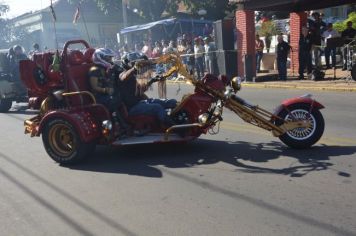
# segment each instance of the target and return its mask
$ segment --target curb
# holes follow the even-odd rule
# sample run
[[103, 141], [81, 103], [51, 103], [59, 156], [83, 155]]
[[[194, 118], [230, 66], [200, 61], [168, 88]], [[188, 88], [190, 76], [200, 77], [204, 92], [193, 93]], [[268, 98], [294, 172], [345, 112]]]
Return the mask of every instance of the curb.
[[[242, 87], [262, 89], [264, 88], [275, 89], [293, 89], [306, 90], [323, 91], [327, 91], [348, 92], [356, 92], [356, 87], [338, 87], [325, 85], [324, 87], [307, 86], [303, 85], [293, 84], [269, 84], [249, 83], [242, 83]], [[183, 81], [167, 81], [168, 84], [177, 84], [177, 83], [190, 85], [191, 84]]]
[[262, 84], [248, 83], [244, 83], [243, 82], [242, 87], [257, 88], [263, 88], [282, 89], [293, 89], [308, 90], [325, 91], [329, 91], [348, 92], [356, 92], [356, 87], [343, 87], [329, 86], [327, 85], [323, 87], [318, 87], [301, 85], [297, 84], [292, 85], [278, 84]]

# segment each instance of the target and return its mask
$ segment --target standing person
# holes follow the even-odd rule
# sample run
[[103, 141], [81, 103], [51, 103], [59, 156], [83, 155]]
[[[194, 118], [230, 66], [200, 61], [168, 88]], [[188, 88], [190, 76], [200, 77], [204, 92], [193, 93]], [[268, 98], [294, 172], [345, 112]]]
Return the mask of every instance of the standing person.
[[[166, 93], [167, 95], [166, 81], [164, 80], [165, 81], [160, 81], [157, 83], [158, 91], [158, 97], [161, 99], [166, 99], [167, 97]], [[152, 56], [153, 58], [157, 58], [161, 56], [163, 51], [161, 46], [160, 42], [157, 41], [155, 44], [155, 47], [152, 52]], [[157, 64], [156, 67], [156, 74], [160, 74], [164, 73], [164, 66], [161, 64]]]
[[188, 65], [187, 63], [189, 73], [192, 75], [194, 74], [195, 62], [194, 46], [193, 45], [191, 41], [190, 43], [188, 43], [187, 47], [187, 51], [188, 57], [187, 55]]
[[160, 43], [161, 42], [156, 41], [158, 42], [155, 42], [155, 46], [152, 52], [152, 57], [155, 58], [160, 57], [162, 54], [162, 47]]
[[263, 40], [261, 40], [259, 35], [257, 33], [256, 35], [255, 42], [256, 58], [256, 72], [259, 73], [260, 73], [260, 66], [263, 55], [264, 44]]
[[194, 50], [195, 64], [195, 68], [197, 73], [198, 79], [202, 79], [201, 78], [204, 74], [204, 53], [205, 51], [203, 46], [202, 46], [200, 38], [199, 39], [198, 37], [194, 39]]
[[203, 29], [203, 35], [204, 37], [208, 37], [208, 36], [212, 35], [212, 27], [209, 27], [208, 23], [207, 25], [206, 23]]
[[32, 58], [33, 58], [34, 54], [39, 53], [40, 53], [40, 49], [39, 44], [35, 43], [33, 45], [33, 51], [32, 49], [29, 53], [29, 57]]
[[285, 81], [287, 80], [287, 58], [291, 48], [289, 44], [283, 40], [283, 35], [278, 35], [277, 40], [278, 40], [277, 49], [277, 65], [278, 69], [279, 77], [280, 80]]
[[304, 27], [303, 27], [299, 42], [299, 79], [304, 79], [304, 71], [306, 67], [307, 69], [308, 76], [312, 71], [312, 61], [311, 54], [312, 40], [308, 28]]
[[333, 24], [331, 23], [330, 22], [327, 26], [327, 30], [323, 33], [322, 37], [324, 38], [326, 47], [325, 48], [325, 55], [326, 69], [331, 69], [330, 64], [330, 54], [332, 58], [332, 67], [335, 68], [336, 64], [336, 47], [331, 45], [328, 45], [328, 39], [334, 38], [339, 36], [338, 32], [333, 29]]
[[215, 47], [213, 43], [211, 42], [211, 38], [209, 37], [205, 37], [204, 40], [205, 57], [205, 61], [206, 71], [210, 74], [214, 74], [214, 55]]
[[[183, 39], [179, 41], [179, 43], [178, 48], [177, 46], [178, 53], [183, 55], [187, 53], [187, 45], [186, 40]], [[183, 63], [186, 64], [187, 64], [187, 58], [186, 56], [182, 56]]]
[[175, 47], [175, 44], [173, 40], [172, 39], [169, 43], [168, 47], [166, 51], [166, 53], [173, 53], [177, 51]]
[[163, 55], [167, 53], [168, 49], [168, 46], [167, 41], [163, 40], [161, 40], [162, 46], [162, 53]]
[[320, 50], [322, 38], [321, 37], [322, 33], [324, 30], [326, 26], [325, 22], [320, 18], [320, 14], [318, 12], [314, 12], [312, 15], [312, 16], [314, 19], [314, 21], [309, 21], [309, 27], [311, 31], [312, 43], [312, 52], [314, 60], [314, 66], [317, 68], [319, 68], [321, 63], [320, 62], [320, 54], [321, 48]]
[[356, 31], [352, 26], [352, 21], [348, 21], [347, 24], [347, 28], [343, 31], [342, 32], [341, 37], [344, 39], [345, 45], [342, 51], [343, 53], [343, 66], [342, 70], [345, 70], [350, 69], [352, 68], [347, 68], [348, 66], [348, 51], [346, 45], [347, 44], [349, 44], [356, 36]]
[[134, 48], [134, 52], [139, 53], [137, 54], [141, 54], [141, 49], [139, 48], [141, 48], [139, 43], [135, 43]]
[[125, 45], [123, 46], [121, 52], [121, 56], [124, 57], [128, 54], [130, 53], [129, 46], [127, 44], [123, 44]]
[[151, 57], [152, 52], [150, 44], [147, 40], [144, 40], [143, 43], [144, 46], [142, 48], [141, 53], [145, 55], [149, 58]]

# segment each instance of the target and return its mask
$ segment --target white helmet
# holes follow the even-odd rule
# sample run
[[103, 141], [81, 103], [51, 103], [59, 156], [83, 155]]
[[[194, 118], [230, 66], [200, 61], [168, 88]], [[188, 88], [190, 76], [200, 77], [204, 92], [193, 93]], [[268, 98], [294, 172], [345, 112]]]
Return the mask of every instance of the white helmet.
[[104, 66], [105, 68], [109, 68], [113, 65], [112, 64], [107, 58], [109, 57], [111, 58], [115, 56], [115, 52], [113, 50], [106, 48], [98, 48], [100, 49], [96, 49], [92, 56], [93, 62], [94, 64], [98, 64]]

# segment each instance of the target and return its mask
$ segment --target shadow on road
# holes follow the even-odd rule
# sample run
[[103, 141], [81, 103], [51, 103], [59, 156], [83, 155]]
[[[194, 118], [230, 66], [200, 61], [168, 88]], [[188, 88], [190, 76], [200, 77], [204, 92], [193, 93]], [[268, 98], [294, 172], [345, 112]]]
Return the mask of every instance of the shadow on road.
[[[311, 172], [330, 169], [333, 163], [329, 162], [330, 158], [345, 155], [351, 155], [356, 153], [356, 147], [334, 146], [317, 146], [307, 150], [296, 150], [288, 148], [278, 142], [274, 142], [257, 144], [246, 142], [231, 142], [207, 140], [200, 140], [195, 142], [182, 145], [166, 144], [168, 145], [143, 145], [139, 146], [125, 147], [118, 149], [113, 149], [105, 147], [99, 147], [87, 163], [74, 166], [70, 166], [71, 169], [100, 172], [118, 173], [150, 177], [162, 177], [162, 173], [158, 166], [164, 166], [170, 168], [178, 168], [193, 167], [212, 164], [219, 162], [224, 162], [237, 167], [237, 171], [241, 171], [251, 173], [266, 173], [286, 175], [293, 177], [301, 177]], [[285, 157], [296, 158], [296, 164], [292, 166], [289, 163], [286, 167], [277, 169], [273, 168], [261, 167], [261, 164], [272, 160]], [[342, 171], [337, 171], [340, 176], [346, 177], [350, 177], [350, 174]], [[244, 161], [254, 162], [257, 165], [245, 164]]]

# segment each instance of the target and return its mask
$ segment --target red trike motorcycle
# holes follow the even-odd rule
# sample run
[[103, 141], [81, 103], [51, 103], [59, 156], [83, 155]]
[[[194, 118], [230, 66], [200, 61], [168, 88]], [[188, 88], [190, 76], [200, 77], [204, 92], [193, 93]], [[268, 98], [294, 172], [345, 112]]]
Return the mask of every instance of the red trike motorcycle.
[[[249, 103], [236, 95], [241, 87], [241, 81], [237, 78], [230, 80], [219, 78], [212, 75], [206, 75], [203, 80], [198, 80], [188, 73], [178, 54], [168, 54], [149, 62], [155, 64], [169, 63], [171, 69], [160, 77], [165, 78], [176, 72], [180, 73], [189, 82], [195, 87], [194, 93], [185, 95], [175, 108], [169, 111], [171, 118], [175, 121], [175, 125], [168, 127], [162, 124], [153, 116], [128, 116], [123, 108], [122, 115], [133, 131], [129, 135], [119, 136], [120, 127], [113, 125], [111, 116], [106, 107], [97, 103], [89, 88], [88, 75], [89, 68], [93, 65], [91, 59], [94, 50], [84, 40], [68, 41], [60, 55], [60, 65], [59, 70], [54, 70], [53, 61], [59, 53], [48, 52], [37, 55], [33, 59], [21, 62], [20, 69], [22, 79], [32, 93], [39, 96], [30, 98], [34, 102], [42, 101], [38, 115], [25, 121], [25, 132], [33, 137], [42, 135], [43, 144], [50, 157], [57, 162], [63, 164], [69, 164], [81, 161], [93, 151], [96, 145], [109, 145], [116, 146], [157, 143], [178, 142], [184, 142], [195, 139], [213, 129], [223, 118], [223, 109], [226, 108], [234, 112], [246, 122], [270, 131], [284, 143], [293, 148], [308, 148], [317, 142], [322, 136], [324, 129], [324, 120], [320, 110], [325, 107], [308, 96], [299, 97], [286, 100], [272, 113]], [[69, 46], [75, 44], [82, 44], [86, 48], [84, 52], [77, 50], [69, 50]], [[34, 76], [38, 73], [43, 75], [40, 80]], [[136, 66], [140, 67], [141, 63], [137, 61]], [[150, 131], [145, 133], [139, 132], [143, 130]]]

